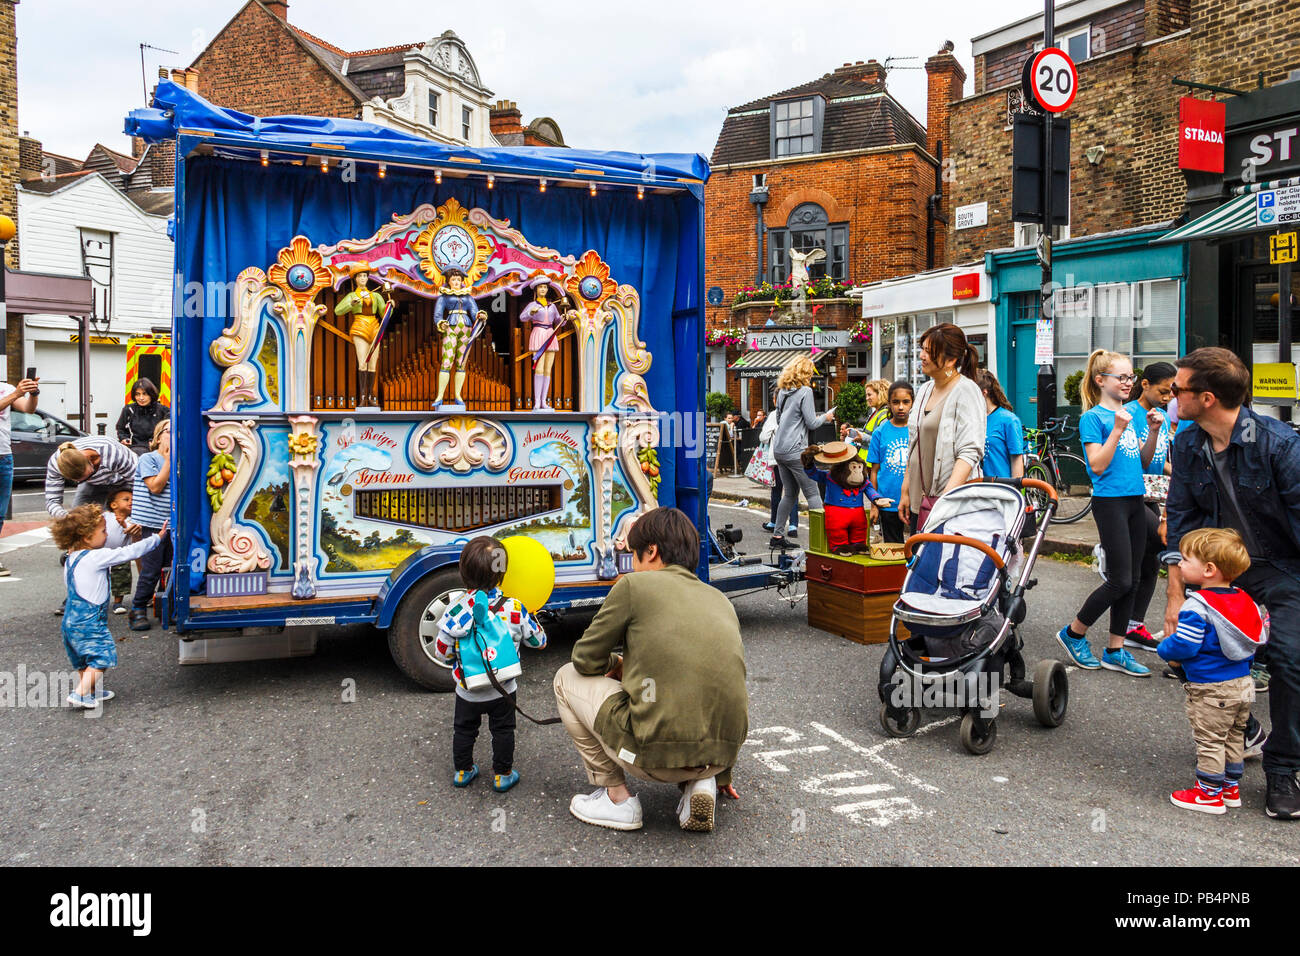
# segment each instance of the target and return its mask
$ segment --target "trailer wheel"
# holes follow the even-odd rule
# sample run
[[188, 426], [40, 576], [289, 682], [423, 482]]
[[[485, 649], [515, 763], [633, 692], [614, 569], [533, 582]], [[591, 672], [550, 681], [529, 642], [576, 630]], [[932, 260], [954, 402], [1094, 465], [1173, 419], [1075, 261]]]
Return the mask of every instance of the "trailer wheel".
[[432, 646], [437, 634], [437, 623], [444, 611], [464, 590], [457, 569], [451, 568], [428, 576], [417, 582], [402, 599], [388, 631], [388, 640], [391, 656], [403, 674], [427, 689], [437, 692], [452, 692], [455, 686], [451, 667], [434, 659]]

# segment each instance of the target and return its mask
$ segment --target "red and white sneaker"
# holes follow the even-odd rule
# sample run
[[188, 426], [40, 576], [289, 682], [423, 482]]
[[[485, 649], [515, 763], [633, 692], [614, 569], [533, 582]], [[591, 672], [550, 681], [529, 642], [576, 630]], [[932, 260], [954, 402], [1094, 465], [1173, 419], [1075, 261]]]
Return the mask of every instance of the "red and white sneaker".
[[1226, 806], [1220, 794], [1212, 795], [1208, 794], [1198, 786], [1174, 792], [1170, 796], [1171, 801], [1174, 805], [1185, 809], [1212, 814], [1226, 814]]
[[1237, 808], [1241, 806], [1241, 801], [1238, 783], [1231, 785], [1225, 785], [1221, 791], [1220, 796], [1225, 807], [1233, 808]]
[[1146, 627], [1143, 625], [1128, 632], [1124, 641], [1124, 646], [1139, 648], [1154, 652], [1160, 643], [1159, 639], [1151, 634]]

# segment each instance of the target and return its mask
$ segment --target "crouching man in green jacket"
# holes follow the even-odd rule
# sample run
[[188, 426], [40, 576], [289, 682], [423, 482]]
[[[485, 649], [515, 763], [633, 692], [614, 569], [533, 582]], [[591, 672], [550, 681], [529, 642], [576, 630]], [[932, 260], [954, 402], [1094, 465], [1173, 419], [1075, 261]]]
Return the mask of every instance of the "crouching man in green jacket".
[[719, 591], [697, 579], [694, 570], [701, 554], [698, 531], [683, 511], [660, 507], [638, 518], [627, 536], [635, 571], [619, 579], [553, 682], [562, 722], [578, 749], [596, 792], [573, 797], [570, 812], [583, 822], [623, 831], [642, 827], [642, 804], [626, 787], [626, 773], [646, 781], [676, 784], [683, 790], [678, 807], [679, 825], [686, 830], [711, 832], [718, 787], [730, 788], [730, 773], [748, 730], [746, 672], [738, 620], [730, 601]]

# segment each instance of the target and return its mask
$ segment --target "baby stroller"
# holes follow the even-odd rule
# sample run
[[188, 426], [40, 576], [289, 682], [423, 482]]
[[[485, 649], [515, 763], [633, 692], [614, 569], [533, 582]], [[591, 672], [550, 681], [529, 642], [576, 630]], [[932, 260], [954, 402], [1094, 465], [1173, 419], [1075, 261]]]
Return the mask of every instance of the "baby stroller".
[[[1063, 663], [1056, 660], [1039, 660], [1029, 681], [1017, 627], [1026, 617], [1025, 592], [1037, 583], [1029, 577], [1057, 504], [1053, 487], [1035, 479], [982, 478], [949, 491], [934, 504], [922, 533], [910, 536], [904, 546], [909, 562], [903, 589], [893, 609], [888, 646], [880, 665], [881, 725], [891, 737], [909, 737], [921, 724], [921, 707], [962, 710], [960, 741], [971, 754], [987, 754], [995, 743], [1001, 688], [1033, 701], [1034, 716], [1047, 728], [1063, 724], [1068, 702], [1068, 680]], [[1026, 554], [1021, 539], [1026, 520], [1026, 487], [1042, 492], [1047, 502]], [[907, 633], [900, 638], [899, 625], [905, 625]]]

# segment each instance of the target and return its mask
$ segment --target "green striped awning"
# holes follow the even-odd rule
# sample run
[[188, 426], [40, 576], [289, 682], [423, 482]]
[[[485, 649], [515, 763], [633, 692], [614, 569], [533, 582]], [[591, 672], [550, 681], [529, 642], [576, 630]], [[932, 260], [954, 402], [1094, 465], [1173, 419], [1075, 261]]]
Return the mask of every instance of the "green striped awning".
[[[740, 378], [777, 378], [787, 363], [794, 358], [800, 356], [810, 356], [809, 350], [748, 350], [729, 366], [727, 370], [738, 372]], [[817, 354], [811, 356], [815, 365], [819, 365], [832, 353], [826, 350], [819, 350]]]
[[1184, 242], [1245, 234], [1271, 228], [1257, 224], [1256, 207], [1256, 196], [1253, 192], [1235, 197], [1218, 208], [1152, 241], [1152, 244]]

